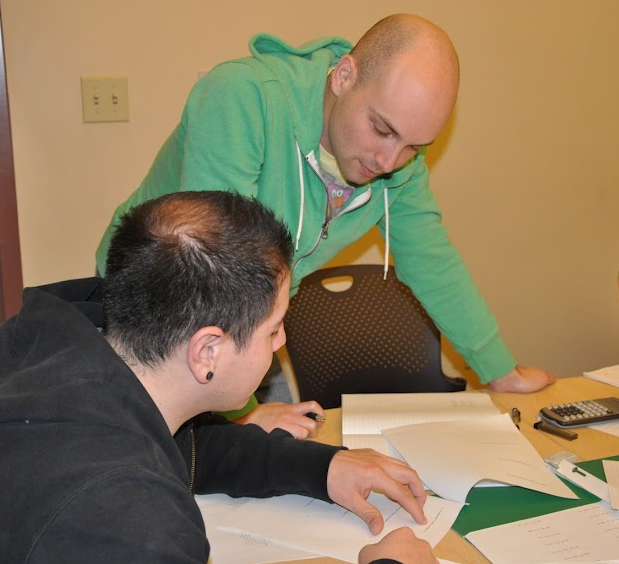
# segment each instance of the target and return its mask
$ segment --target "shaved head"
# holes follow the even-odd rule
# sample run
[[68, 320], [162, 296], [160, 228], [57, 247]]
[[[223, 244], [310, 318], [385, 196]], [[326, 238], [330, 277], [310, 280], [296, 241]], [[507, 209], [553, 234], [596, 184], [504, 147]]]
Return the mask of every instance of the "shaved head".
[[442, 29], [430, 21], [418, 16], [410, 14], [394, 14], [381, 20], [374, 25], [364, 34], [350, 53], [356, 62], [358, 75], [356, 81], [356, 87], [362, 87], [382, 77], [384, 72], [388, 71], [394, 59], [406, 53], [414, 53], [427, 60], [431, 57], [433, 63], [451, 73], [458, 81], [459, 77], [459, 66], [457, 54], [449, 37]]
[[412, 160], [423, 147], [432, 143], [448, 121], [456, 102], [459, 85], [459, 66], [456, 52], [447, 34], [433, 23], [418, 16], [407, 14], [396, 14], [383, 19], [367, 31], [349, 54], [343, 55], [327, 79], [323, 109], [323, 130], [320, 145], [335, 158], [342, 176], [352, 185], [361, 185], [400, 168]]

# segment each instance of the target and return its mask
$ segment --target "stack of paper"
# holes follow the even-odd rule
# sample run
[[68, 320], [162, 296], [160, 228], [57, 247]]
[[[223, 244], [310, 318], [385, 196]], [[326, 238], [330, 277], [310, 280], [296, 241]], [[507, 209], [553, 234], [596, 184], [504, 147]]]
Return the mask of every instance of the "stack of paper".
[[508, 415], [501, 415], [487, 394], [458, 393], [380, 394], [351, 394], [342, 396], [342, 421], [344, 444], [350, 448], [371, 448], [403, 459], [418, 472], [425, 485], [440, 496], [463, 503], [471, 488], [482, 481], [515, 485], [561, 497], [572, 499], [576, 497], [570, 489], [547, 469], [541, 457], [514, 425]]
[[588, 378], [616, 386], [619, 386], [619, 365], [612, 366], [603, 368], [593, 371], [589, 372], [584, 372], [583, 375]]

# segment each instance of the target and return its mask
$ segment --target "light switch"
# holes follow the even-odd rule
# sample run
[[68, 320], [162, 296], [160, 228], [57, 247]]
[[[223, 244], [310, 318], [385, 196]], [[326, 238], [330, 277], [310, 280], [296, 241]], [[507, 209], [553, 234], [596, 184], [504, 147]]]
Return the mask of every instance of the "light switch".
[[121, 76], [81, 76], [83, 122], [108, 122], [129, 121], [128, 82], [127, 77]]

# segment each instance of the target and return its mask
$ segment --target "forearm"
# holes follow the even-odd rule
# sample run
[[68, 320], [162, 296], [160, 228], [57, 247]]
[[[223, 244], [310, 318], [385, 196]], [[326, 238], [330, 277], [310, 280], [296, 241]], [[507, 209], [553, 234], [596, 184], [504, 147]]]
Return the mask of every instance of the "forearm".
[[[452, 244], [442, 223], [440, 211], [427, 184], [427, 172], [423, 166], [419, 171], [399, 193], [390, 208], [390, 240], [398, 277], [411, 288], [443, 335], [448, 339], [478, 375], [483, 383], [505, 376], [517, 363], [500, 336], [498, 325], [485, 300], [481, 295], [459, 253]], [[383, 235], [387, 236], [384, 225], [380, 224]]]
[[267, 497], [289, 493], [305, 495], [319, 499], [329, 500], [326, 487], [326, 478], [331, 459], [340, 448], [309, 441], [297, 441], [286, 432], [278, 429], [268, 434], [256, 425], [231, 424], [198, 426], [195, 430], [196, 450], [196, 493], [226, 493], [234, 497], [248, 496], [257, 497]]

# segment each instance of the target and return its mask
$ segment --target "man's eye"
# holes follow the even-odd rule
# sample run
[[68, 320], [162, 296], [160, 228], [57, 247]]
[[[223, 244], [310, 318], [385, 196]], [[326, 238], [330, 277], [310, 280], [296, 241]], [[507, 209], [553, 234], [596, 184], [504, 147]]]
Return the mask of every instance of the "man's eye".
[[374, 130], [379, 136], [386, 137], [390, 135], [390, 132], [381, 130], [375, 123], [372, 123], [372, 126]]

